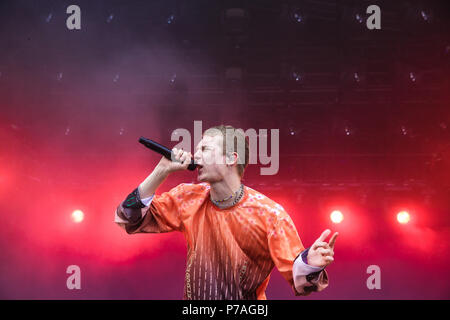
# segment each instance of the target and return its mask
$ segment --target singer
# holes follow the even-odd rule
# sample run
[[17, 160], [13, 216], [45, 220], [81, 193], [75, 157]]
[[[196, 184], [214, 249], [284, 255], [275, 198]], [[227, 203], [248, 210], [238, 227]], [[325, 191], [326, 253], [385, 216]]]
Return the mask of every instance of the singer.
[[[194, 159], [197, 166], [199, 184], [181, 184], [167, 192], [156, 196], [155, 191], [169, 175], [180, 170], [186, 170], [191, 163], [192, 154], [182, 150], [173, 149], [175, 162], [163, 157], [151, 173], [118, 207], [115, 213], [115, 222], [129, 234], [142, 233], [159, 233], [175, 231], [182, 232], [187, 242], [187, 261], [184, 288], [184, 299], [192, 300], [227, 299], [266, 299], [265, 291], [267, 287], [272, 269], [276, 266], [284, 278], [289, 282], [295, 295], [307, 295], [314, 291], [322, 291], [328, 284], [328, 277], [325, 267], [333, 261], [335, 243], [338, 233], [334, 233], [329, 242], [325, 241], [332, 231], [326, 229], [309, 248], [305, 249], [296, 230], [292, 220], [283, 207], [262, 194], [242, 184], [241, 180], [249, 158], [248, 143], [242, 131], [229, 126], [222, 125], [206, 130], [196, 148]], [[245, 148], [237, 148], [236, 139], [243, 139]], [[231, 130], [234, 134], [230, 140], [227, 134]]]

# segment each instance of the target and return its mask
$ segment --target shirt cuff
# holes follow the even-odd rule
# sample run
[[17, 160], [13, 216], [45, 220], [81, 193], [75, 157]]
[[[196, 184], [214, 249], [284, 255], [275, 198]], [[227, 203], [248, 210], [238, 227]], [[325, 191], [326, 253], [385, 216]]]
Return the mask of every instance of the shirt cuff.
[[[153, 200], [154, 194], [149, 197], [143, 199], [139, 199], [139, 195], [137, 193], [137, 198], [141, 204], [138, 210], [140, 210], [141, 214], [141, 219], [146, 216], [147, 210], [142, 210], [148, 208]], [[117, 213], [116, 209], [114, 221], [117, 223], [122, 224], [126, 224], [130, 223], [130, 221], [122, 219]], [[128, 210], [132, 210], [134, 209], [127, 208], [123, 208], [124, 211]], [[138, 189], [134, 191], [138, 193], [140, 193]]]
[[[143, 208], [148, 208], [150, 205], [154, 196], [154, 194], [149, 197], [142, 199], [141, 198], [141, 203], [146, 206]], [[141, 209], [142, 215], [142, 217], [146, 217], [145, 216], [147, 212], [147, 210], [143, 211]]]
[[299, 255], [294, 262], [293, 269], [293, 274], [294, 278], [297, 276], [305, 276], [322, 270], [325, 268], [312, 266], [306, 263], [306, 258], [309, 248], [308, 248]]
[[152, 196], [142, 199], [141, 198], [141, 202], [146, 206], [144, 207], [148, 207], [151, 203], [154, 196], [154, 193]]

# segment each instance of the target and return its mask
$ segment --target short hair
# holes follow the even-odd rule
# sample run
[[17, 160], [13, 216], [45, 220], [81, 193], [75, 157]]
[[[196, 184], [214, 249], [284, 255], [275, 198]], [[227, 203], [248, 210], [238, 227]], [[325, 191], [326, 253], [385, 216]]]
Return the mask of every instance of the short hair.
[[[237, 170], [240, 177], [242, 178], [245, 170], [248, 165], [249, 161], [249, 144], [242, 129], [237, 129], [232, 126], [228, 125], [220, 125], [209, 128], [205, 131], [203, 135], [214, 136], [221, 134], [223, 139], [223, 156], [230, 152], [236, 152], [238, 156]], [[230, 138], [233, 138], [232, 143], [226, 143], [230, 141]]]

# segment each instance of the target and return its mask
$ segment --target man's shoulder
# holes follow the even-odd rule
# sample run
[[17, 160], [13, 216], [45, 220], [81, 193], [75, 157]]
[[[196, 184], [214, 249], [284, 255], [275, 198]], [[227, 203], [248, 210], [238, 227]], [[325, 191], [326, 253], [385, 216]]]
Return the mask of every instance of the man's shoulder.
[[248, 199], [247, 201], [248, 205], [252, 206], [261, 210], [263, 210], [271, 215], [278, 216], [283, 216], [288, 215], [284, 208], [278, 203], [268, 197], [262, 193], [251, 188], [247, 186], [248, 194]]

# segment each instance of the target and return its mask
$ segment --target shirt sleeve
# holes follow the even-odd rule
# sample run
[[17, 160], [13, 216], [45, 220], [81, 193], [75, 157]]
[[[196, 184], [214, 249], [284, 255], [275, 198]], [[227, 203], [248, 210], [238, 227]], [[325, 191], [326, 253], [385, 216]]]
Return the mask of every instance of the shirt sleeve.
[[316, 267], [306, 264], [302, 257], [308, 251], [305, 250], [295, 259], [293, 267], [294, 288], [297, 295], [307, 295], [313, 292], [318, 292], [324, 290], [328, 285], [328, 275], [324, 268]]
[[[127, 233], [131, 234], [138, 233], [162, 233], [174, 231], [181, 231], [182, 227], [182, 222], [180, 216], [180, 209], [183, 197], [184, 189], [184, 185], [181, 184], [167, 192], [147, 198], [141, 199], [142, 206], [140, 214], [142, 216], [135, 222], [122, 223], [116, 220], [119, 225], [125, 229]], [[116, 216], [122, 219], [127, 209], [126, 207], [125, 209], [122, 202], [116, 211]]]
[[[286, 212], [280, 211], [277, 215], [274, 223], [270, 228], [268, 236], [268, 244], [271, 257], [275, 265], [283, 277], [290, 283], [295, 295], [307, 295], [314, 291], [319, 291], [325, 288], [328, 283], [325, 270], [317, 269], [304, 263], [301, 258], [297, 259], [305, 249], [303, 245], [292, 220]], [[318, 277], [319, 274], [323, 276]]]
[[[148, 210], [142, 210], [138, 208], [131, 209], [123, 208], [124, 211], [117, 210], [115, 211], [115, 215], [114, 222], [115, 222], [120, 226], [124, 228], [125, 228], [125, 224], [129, 224], [133, 222], [130, 221], [130, 216], [133, 214], [129, 211], [136, 211], [135, 216], [136, 214], [138, 218], [140, 218], [144, 217], [147, 211]], [[141, 203], [143, 204], [144, 208], [148, 208], [154, 196], [153, 194], [152, 196], [142, 199], [140, 199]], [[124, 215], [127, 210], [128, 214]], [[121, 205], [123, 206], [123, 202]]]
[[141, 200], [142, 203], [147, 207], [149, 206], [154, 196], [153, 194], [152, 196], [142, 199]]

